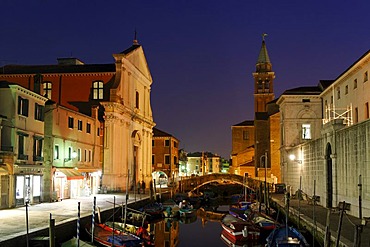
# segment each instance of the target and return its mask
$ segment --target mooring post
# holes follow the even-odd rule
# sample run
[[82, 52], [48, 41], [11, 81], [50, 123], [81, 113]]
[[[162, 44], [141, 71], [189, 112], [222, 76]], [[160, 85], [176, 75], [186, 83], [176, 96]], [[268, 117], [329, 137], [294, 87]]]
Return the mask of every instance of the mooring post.
[[28, 214], [28, 201], [26, 201], [26, 246], [29, 247], [29, 229]]
[[77, 247], [81, 246], [80, 245], [79, 241], [80, 243], [80, 202], [78, 202], [78, 206], [77, 221], [77, 232], [76, 236], [77, 240]]
[[95, 216], [96, 202], [96, 198], [95, 196], [93, 200], [92, 215], [92, 221], [91, 236], [91, 243], [95, 242], [94, 241], [94, 237], [95, 225]]
[[52, 215], [50, 212], [49, 227], [49, 246], [51, 247], [55, 247], [55, 219], [52, 219]]
[[339, 247], [340, 238], [343, 217], [345, 208], [345, 203], [346, 205], [345, 201], [343, 201], [342, 208], [340, 208], [340, 217], [338, 227], [337, 236], [336, 243], [336, 247]]
[[330, 216], [331, 212], [329, 207], [327, 210], [326, 226], [325, 229], [325, 238], [324, 247], [330, 247], [331, 243], [331, 239], [330, 224]]

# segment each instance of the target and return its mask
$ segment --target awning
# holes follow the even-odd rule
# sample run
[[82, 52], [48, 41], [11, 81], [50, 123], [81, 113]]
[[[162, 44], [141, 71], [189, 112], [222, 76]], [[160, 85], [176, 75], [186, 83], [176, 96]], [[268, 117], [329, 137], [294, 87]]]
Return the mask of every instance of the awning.
[[81, 173], [84, 172], [84, 173], [88, 173], [99, 172], [100, 170], [100, 173], [102, 169], [100, 168], [96, 168], [90, 167], [92, 168], [86, 167], [81, 167], [83, 168], [79, 168], [75, 170]]
[[59, 172], [63, 173], [67, 178], [67, 180], [84, 179], [84, 176], [79, 172], [73, 168], [57, 168], [56, 171]]

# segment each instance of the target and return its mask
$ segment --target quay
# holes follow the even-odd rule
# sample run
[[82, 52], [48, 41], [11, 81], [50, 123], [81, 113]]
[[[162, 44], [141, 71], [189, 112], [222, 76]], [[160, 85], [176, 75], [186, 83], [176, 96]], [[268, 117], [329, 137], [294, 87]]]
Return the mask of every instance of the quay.
[[[313, 237], [315, 234], [315, 239], [319, 240], [320, 246], [324, 246], [325, 233], [328, 209], [319, 205], [314, 205], [305, 200], [299, 200], [296, 198], [290, 198], [289, 203], [289, 221], [297, 223], [298, 221], [298, 212], [300, 212], [299, 222], [300, 220], [301, 229], [306, 229]], [[360, 246], [366, 247], [370, 247], [370, 222], [355, 217], [344, 213], [342, 218], [342, 222], [340, 229], [339, 246], [354, 247]], [[336, 211], [337, 212], [330, 211], [330, 221], [331, 242], [330, 246], [337, 246], [337, 238], [340, 222], [340, 212]], [[285, 198], [284, 194], [271, 194], [272, 203], [282, 212], [285, 212]], [[357, 229], [362, 223], [362, 231], [356, 236]]]
[[[85, 232], [84, 228], [87, 223], [91, 221], [94, 196], [96, 199], [96, 216], [99, 207], [103, 218], [109, 217], [114, 208], [114, 199], [117, 208], [126, 202], [126, 195], [124, 194], [100, 194], [83, 197], [79, 197], [75, 199], [68, 199], [56, 202], [36, 204], [28, 206], [28, 227], [29, 231], [28, 238], [29, 244], [33, 238], [44, 236], [48, 236], [49, 230], [49, 222], [50, 216], [55, 219], [56, 241], [60, 242], [64, 242], [77, 235], [77, 228], [78, 202], [80, 202], [80, 233]], [[16, 208], [0, 210], [0, 247], [27, 246], [26, 208], [25, 206]], [[136, 194], [130, 193], [128, 198], [127, 205], [139, 204], [144, 203], [149, 199], [149, 194]], [[95, 217], [96, 222], [99, 218]]]

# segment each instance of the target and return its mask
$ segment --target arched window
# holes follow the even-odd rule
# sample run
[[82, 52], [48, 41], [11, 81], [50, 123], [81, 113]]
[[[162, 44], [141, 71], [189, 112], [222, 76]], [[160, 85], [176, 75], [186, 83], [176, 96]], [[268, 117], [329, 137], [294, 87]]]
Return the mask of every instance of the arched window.
[[93, 82], [93, 99], [103, 99], [103, 82], [101, 81], [97, 81]]
[[43, 82], [43, 93], [44, 97], [49, 98], [47, 99], [51, 99], [52, 87], [52, 83], [50, 81], [47, 81]]

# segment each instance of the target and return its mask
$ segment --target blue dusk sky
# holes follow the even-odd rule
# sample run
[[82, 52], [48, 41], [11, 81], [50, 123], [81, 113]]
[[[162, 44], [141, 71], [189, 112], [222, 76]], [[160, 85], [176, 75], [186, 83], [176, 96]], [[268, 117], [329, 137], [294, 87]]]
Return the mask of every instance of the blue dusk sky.
[[231, 152], [231, 125], [254, 118], [253, 83], [252, 76], [261, 46], [261, 33], [267, 33], [266, 44], [276, 77], [274, 83], [275, 97], [279, 97], [285, 90], [302, 86], [315, 86], [322, 79], [334, 79], [346, 69], [370, 48], [370, 1], [326, 1], [268, 0], [262, 1], [188, 0], [160, 1], [150, 0], [138, 1], [111, 0], [107, 1], [37, 0], [26, 1], [14, 0], [2, 0], [1, 6], [0, 66], [7, 64], [56, 64], [59, 57], [76, 57], [88, 64], [97, 63], [114, 63], [112, 54], [121, 52], [132, 45], [135, 28], [139, 43], [143, 46], [153, 78], [151, 100], [154, 119], [158, 128], [180, 139], [180, 147], [189, 152], [200, 151], [209, 151], [228, 158]]

